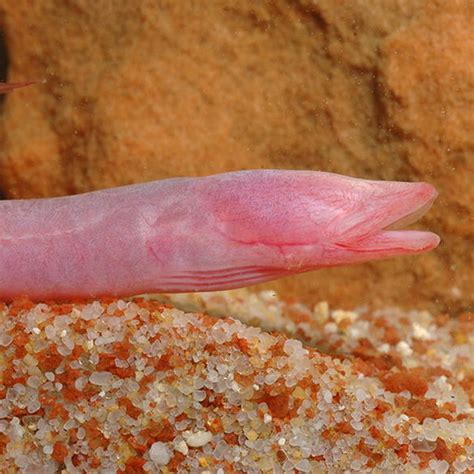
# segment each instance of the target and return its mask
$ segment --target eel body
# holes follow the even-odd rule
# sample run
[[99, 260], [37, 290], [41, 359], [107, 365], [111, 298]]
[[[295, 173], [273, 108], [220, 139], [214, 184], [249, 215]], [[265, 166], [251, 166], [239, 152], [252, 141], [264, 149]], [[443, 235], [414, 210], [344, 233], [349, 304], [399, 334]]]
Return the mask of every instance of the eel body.
[[0, 201], [0, 298], [5, 299], [26, 295], [33, 299], [87, 297], [106, 295], [119, 296], [156, 292], [184, 292], [232, 289], [315, 269], [423, 252], [437, 247], [439, 236], [429, 232], [392, 229], [412, 223], [429, 208], [436, 196], [436, 190], [429, 184], [362, 180], [329, 173], [310, 171], [252, 170], [195, 178], [179, 178], [127, 186], [61, 198]]

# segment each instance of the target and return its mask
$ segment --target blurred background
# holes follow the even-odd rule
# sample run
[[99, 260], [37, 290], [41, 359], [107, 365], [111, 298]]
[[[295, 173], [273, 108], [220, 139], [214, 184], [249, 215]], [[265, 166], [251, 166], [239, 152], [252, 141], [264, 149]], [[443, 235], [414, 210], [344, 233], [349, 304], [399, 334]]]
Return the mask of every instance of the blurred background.
[[73, 194], [107, 187], [177, 176], [199, 176], [234, 170], [258, 168], [308, 169], [330, 171], [364, 178], [432, 182], [441, 194], [434, 207], [419, 225], [442, 235], [441, 247], [426, 255], [314, 272], [258, 286], [277, 290], [282, 297], [313, 303], [323, 299], [340, 307], [393, 305], [459, 313], [474, 310], [474, 188], [474, 3], [466, 1], [396, 0], [279, 0], [258, 2], [221, 0], [211, 2], [139, 0], [116, 2], [109, 0], [43, 0], [0, 0], [0, 79], [11, 81], [38, 80], [39, 84], [4, 97], [0, 111], [0, 191], [5, 198], [29, 198]]

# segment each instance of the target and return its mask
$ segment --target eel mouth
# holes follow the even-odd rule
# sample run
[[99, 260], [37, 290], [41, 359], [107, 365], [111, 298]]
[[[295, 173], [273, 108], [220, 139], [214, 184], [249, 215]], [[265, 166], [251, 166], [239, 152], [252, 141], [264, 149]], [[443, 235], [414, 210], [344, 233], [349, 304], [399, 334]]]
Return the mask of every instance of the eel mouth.
[[399, 255], [420, 253], [434, 249], [440, 242], [439, 236], [432, 232], [406, 229], [404, 228], [416, 222], [430, 209], [438, 194], [434, 187], [426, 183], [398, 183], [398, 190], [394, 182], [395, 195], [389, 192], [379, 204], [374, 206], [373, 211], [365, 223], [366, 229], [371, 225], [371, 230], [363, 236], [350, 244], [350, 248], [357, 253], [371, 253], [373, 258], [382, 258]]
[[413, 210], [408, 212], [406, 215], [399, 218], [383, 228], [383, 230], [387, 231], [396, 230], [400, 230], [416, 222], [424, 216], [429, 210], [432, 206], [437, 196], [437, 194], [430, 198], [430, 199]]

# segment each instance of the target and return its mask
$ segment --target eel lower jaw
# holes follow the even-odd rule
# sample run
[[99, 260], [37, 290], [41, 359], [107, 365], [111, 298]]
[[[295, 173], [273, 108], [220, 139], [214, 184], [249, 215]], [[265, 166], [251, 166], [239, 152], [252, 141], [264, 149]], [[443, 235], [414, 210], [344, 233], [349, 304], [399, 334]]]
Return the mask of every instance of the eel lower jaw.
[[427, 231], [405, 230], [384, 230], [364, 240], [362, 246], [365, 251], [376, 252], [386, 252], [387, 256], [418, 253], [429, 251], [437, 247], [440, 242], [440, 238], [437, 234]]

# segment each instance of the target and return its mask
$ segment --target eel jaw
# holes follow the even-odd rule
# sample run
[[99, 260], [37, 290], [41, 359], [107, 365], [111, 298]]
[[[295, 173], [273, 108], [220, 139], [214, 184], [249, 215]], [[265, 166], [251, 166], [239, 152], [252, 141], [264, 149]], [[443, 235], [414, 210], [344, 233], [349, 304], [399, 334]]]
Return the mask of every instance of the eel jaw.
[[436, 195], [431, 198], [404, 216], [397, 219], [390, 224], [386, 226], [383, 230], [387, 231], [396, 230], [401, 230], [405, 227], [410, 225], [414, 223], [424, 216], [429, 210], [432, 206], [435, 199], [436, 199]]
[[404, 216], [396, 220], [384, 228], [379, 235], [378, 242], [390, 247], [391, 248], [401, 248], [412, 253], [416, 253], [428, 251], [437, 247], [440, 242], [439, 236], [434, 233], [426, 231], [419, 231], [403, 229], [407, 226], [416, 222], [427, 213], [436, 198], [436, 193], [435, 195]]
[[[335, 244], [339, 248], [343, 248], [354, 253], [354, 261], [359, 260], [358, 255], [361, 261], [386, 258], [399, 255], [407, 255], [425, 252], [436, 248], [440, 242], [439, 236], [434, 233], [426, 231], [406, 230], [405, 227], [419, 220], [431, 207], [437, 196], [436, 190], [430, 185], [423, 183], [405, 183], [412, 187], [408, 192], [402, 194], [387, 204], [379, 206], [374, 215], [369, 215], [369, 219], [364, 224], [365, 232], [358, 237], [351, 238], [348, 242]], [[370, 230], [371, 218], [374, 223]]]

